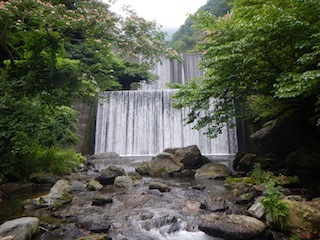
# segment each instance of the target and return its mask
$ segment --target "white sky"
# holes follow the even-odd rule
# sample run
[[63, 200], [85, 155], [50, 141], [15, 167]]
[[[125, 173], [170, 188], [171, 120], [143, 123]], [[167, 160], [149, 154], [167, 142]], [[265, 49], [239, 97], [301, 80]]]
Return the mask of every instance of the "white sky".
[[136, 11], [138, 15], [146, 19], [151, 20], [155, 20], [164, 28], [177, 28], [184, 24], [188, 14], [193, 14], [202, 6], [208, 1], [206, 0], [117, 0], [113, 7], [110, 9], [118, 13], [121, 13], [121, 9], [123, 5], [129, 5]]

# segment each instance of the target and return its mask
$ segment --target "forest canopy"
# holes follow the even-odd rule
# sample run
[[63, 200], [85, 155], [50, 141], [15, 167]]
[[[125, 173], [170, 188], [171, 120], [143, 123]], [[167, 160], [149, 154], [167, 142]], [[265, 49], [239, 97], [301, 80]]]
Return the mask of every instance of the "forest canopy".
[[[303, 1], [299, 0], [232, 0], [231, 5], [231, 12], [221, 17], [217, 17], [207, 12], [198, 13], [195, 17], [196, 24], [203, 34], [197, 50], [204, 53], [201, 65], [205, 77], [191, 81], [186, 85], [173, 85], [180, 90], [176, 95], [176, 107], [191, 107], [191, 112], [188, 117], [188, 122], [196, 122], [196, 128], [208, 127], [208, 134], [213, 137], [220, 132], [222, 126], [226, 123], [232, 124], [232, 119], [248, 119], [265, 121], [269, 119], [277, 119], [282, 120], [294, 113], [303, 112], [305, 118], [314, 126], [320, 127], [320, 2], [316, 0]], [[200, 115], [201, 110], [206, 110], [206, 116]]]
[[[76, 128], [77, 114], [71, 107], [72, 101], [79, 100], [89, 102], [93, 101], [98, 90], [129, 89], [131, 84], [143, 80], [152, 80], [149, 71], [150, 65], [162, 55], [174, 57], [174, 53], [164, 47], [164, 34], [155, 22], [146, 20], [140, 17], [133, 11], [128, 8], [126, 17], [121, 17], [109, 10], [112, 2], [106, 3], [96, 0], [11, 0], [0, 2], [0, 89], [1, 93], [0, 100], [0, 180], [24, 178], [33, 171], [49, 171], [64, 172], [61, 168], [70, 169], [74, 166], [73, 162], [58, 165], [57, 159], [72, 159], [77, 162], [80, 157], [71, 152], [66, 152], [62, 149], [68, 147], [77, 140]], [[135, 60], [139, 56], [149, 60], [139, 65]]]

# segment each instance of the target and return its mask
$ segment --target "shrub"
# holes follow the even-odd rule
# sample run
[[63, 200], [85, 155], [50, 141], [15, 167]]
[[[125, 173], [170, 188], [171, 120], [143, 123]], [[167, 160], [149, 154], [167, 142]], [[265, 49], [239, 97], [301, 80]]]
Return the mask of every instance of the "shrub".
[[80, 164], [85, 162], [85, 158], [80, 154], [75, 153], [73, 150], [68, 150], [56, 148], [45, 149], [41, 150], [37, 153], [35, 158], [31, 164], [34, 171], [39, 172], [49, 172], [58, 175], [62, 175], [77, 171]]
[[287, 228], [287, 224], [286, 220], [288, 213], [288, 205], [283, 200], [284, 195], [279, 191], [278, 187], [275, 186], [275, 182], [271, 180], [267, 183], [266, 188], [265, 197], [261, 202], [265, 208], [266, 213], [269, 218], [270, 222], [272, 228], [276, 230], [285, 231]]

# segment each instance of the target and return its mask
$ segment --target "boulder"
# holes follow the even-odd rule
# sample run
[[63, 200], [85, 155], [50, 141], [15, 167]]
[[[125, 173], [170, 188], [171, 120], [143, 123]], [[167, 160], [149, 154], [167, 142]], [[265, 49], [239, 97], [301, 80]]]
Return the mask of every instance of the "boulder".
[[21, 240], [29, 240], [31, 239], [38, 233], [39, 229], [39, 219], [34, 217], [22, 217], [24, 218], [13, 219], [15, 220], [8, 221], [0, 225], [0, 236], [6, 236], [10, 235], [14, 236], [14, 239]]
[[113, 184], [116, 177], [119, 176], [125, 175], [125, 172], [123, 168], [113, 165], [111, 165], [102, 171], [95, 179], [101, 183], [103, 185], [111, 185]]
[[67, 180], [62, 179], [57, 181], [55, 185], [51, 188], [49, 193], [47, 195], [32, 199], [29, 199], [22, 202], [22, 205], [23, 203], [25, 209], [35, 209], [43, 207], [53, 208], [57, 208], [67, 203], [71, 202], [71, 198], [69, 194], [72, 190], [71, 183]]
[[85, 216], [78, 220], [78, 225], [82, 228], [94, 233], [107, 233], [109, 229], [111, 226], [111, 222], [106, 214], [102, 215], [97, 213], [92, 213], [92, 214]]
[[179, 148], [169, 148], [164, 150], [163, 152], [169, 153], [173, 155], [176, 162], [180, 162], [180, 163], [184, 164], [184, 167], [190, 169], [196, 169], [200, 167], [205, 164], [210, 162], [210, 160], [201, 155], [201, 153], [199, 149], [196, 145], [192, 145], [190, 146]]
[[171, 173], [181, 171], [184, 167], [184, 165], [176, 160], [175, 161], [174, 155], [166, 152], [165, 152], [159, 154], [152, 158], [150, 163], [149, 164], [149, 172], [151, 176], [166, 176]]
[[70, 184], [71, 188], [71, 190], [69, 191], [74, 192], [82, 192], [86, 190], [86, 185], [81, 182], [77, 180], [72, 180]]
[[309, 142], [301, 147], [296, 151], [295, 151], [288, 155], [286, 160], [288, 168], [289, 174], [296, 175], [314, 176], [318, 176], [320, 169], [320, 143], [318, 142]]
[[202, 167], [197, 170], [194, 176], [196, 178], [215, 179], [220, 178], [224, 178], [231, 175], [232, 173], [228, 167], [222, 164], [216, 163], [209, 163], [202, 166]]
[[289, 213], [287, 219], [287, 223], [289, 227], [293, 232], [293, 233], [302, 236], [307, 235], [311, 235], [320, 236], [320, 197], [311, 201], [298, 201], [286, 199], [285, 198], [285, 202], [288, 203], [289, 209]]
[[286, 158], [288, 154], [298, 149], [306, 143], [312, 141], [319, 141], [319, 133], [315, 127], [311, 124], [310, 117], [314, 115], [313, 111], [311, 107], [309, 108], [301, 108], [300, 111], [296, 111], [293, 113], [280, 120], [272, 120], [267, 122], [257, 131], [250, 136], [253, 141], [260, 151], [259, 154], [263, 153], [278, 157], [280, 161], [281, 160]]
[[266, 230], [266, 225], [261, 221], [255, 218], [243, 215], [236, 215], [232, 214], [228, 215], [207, 214], [200, 217], [201, 221], [199, 225], [199, 229], [207, 234], [215, 237], [219, 237], [225, 239], [235, 240], [252, 239], [262, 238], [265, 234]]
[[133, 181], [130, 177], [126, 176], [119, 176], [115, 178], [114, 183], [115, 186], [121, 188], [128, 188], [132, 186], [133, 186]]
[[141, 162], [135, 169], [136, 172], [143, 176], [147, 176], [150, 175], [149, 170], [149, 163], [147, 162]]
[[248, 172], [253, 169], [252, 168], [255, 162], [255, 160], [256, 154], [252, 153], [240, 153], [242, 154], [237, 154], [237, 155], [234, 161], [233, 162], [233, 168], [238, 171], [243, 171]]
[[91, 179], [88, 184], [88, 186], [87, 186], [89, 190], [97, 191], [102, 189], [103, 187], [104, 186], [97, 181], [98, 180], [92, 179]]

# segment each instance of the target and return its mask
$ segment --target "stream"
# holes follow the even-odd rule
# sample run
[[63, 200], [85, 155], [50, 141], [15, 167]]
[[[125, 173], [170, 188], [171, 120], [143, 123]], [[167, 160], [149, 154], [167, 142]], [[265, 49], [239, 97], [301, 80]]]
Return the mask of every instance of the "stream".
[[[222, 180], [196, 180], [192, 177], [170, 177], [166, 178], [144, 177], [136, 180], [132, 186], [127, 188], [120, 188], [109, 184], [99, 191], [93, 191], [85, 187], [80, 190], [76, 190], [70, 193], [71, 201], [57, 208], [39, 207], [23, 209], [21, 202], [26, 199], [34, 198], [48, 193], [48, 186], [40, 187], [31, 186], [25, 189], [11, 192], [0, 202], [1, 222], [22, 216], [34, 216], [40, 219], [42, 229], [46, 229], [36, 240], [63, 240], [78, 239], [88, 233], [87, 229], [94, 233], [107, 233], [114, 240], [192, 240], [220, 240], [221, 238], [212, 237], [198, 230], [199, 216], [207, 211], [222, 211], [230, 213], [238, 212], [231, 200], [226, 200], [228, 195]], [[77, 181], [85, 185], [98, 174], [94, 171], [88, 171], [81, 173], [65, 177], [69, 182]], [[94, 206], [91, 201], [96, 195], [111, 197], [113, 202], [104, 206]], [[161, 192], [157, 189], [149, 190], [149, 184], [154, 181], [163, 183], [170, 187], [170, 192]], [[132, 171], [134, 165], [123, 165], [119, 162], [127, 173]], [[211, 206], [209, 210], [201, 205]]]

